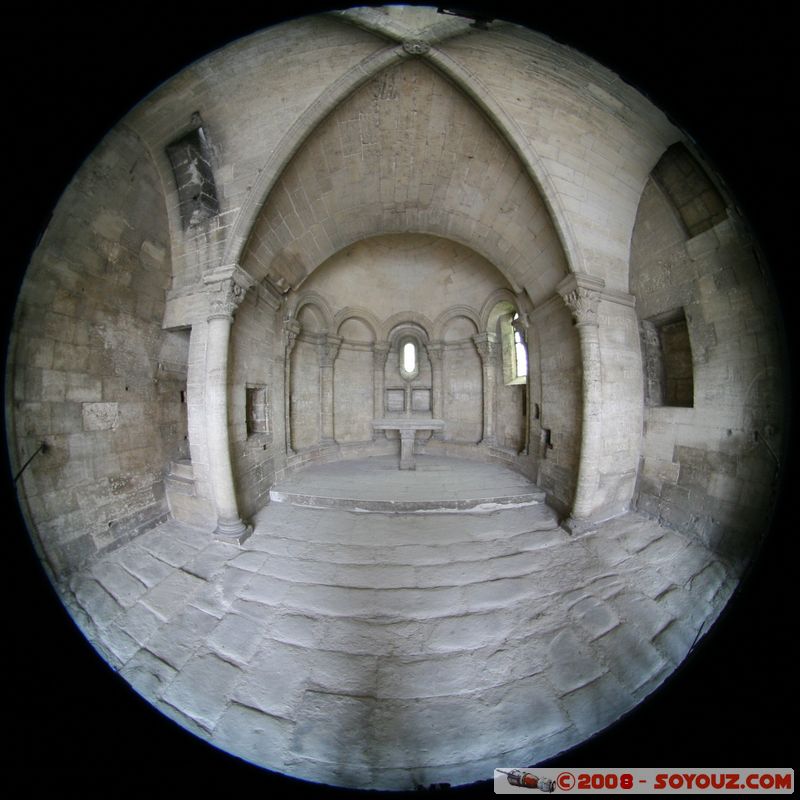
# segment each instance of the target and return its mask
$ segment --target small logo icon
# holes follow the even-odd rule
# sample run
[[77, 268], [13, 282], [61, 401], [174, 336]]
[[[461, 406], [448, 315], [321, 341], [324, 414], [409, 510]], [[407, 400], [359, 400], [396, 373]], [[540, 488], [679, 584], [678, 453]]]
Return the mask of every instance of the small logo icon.
[[569, 772], [561, 772], [556, 779], [556, 784], [562, 791], [568, 791], [574, 788], [576, 783], [574, 775]]
[[498, 769], [497, 772], [505, 774], [510, 785], [531, 789], [538, 789], [543, 792], [552, 793], [555, 787], [555, 782], [549, 778], [536, 776], [532, 773], [517, 769], [509, 770], [504, 770]]

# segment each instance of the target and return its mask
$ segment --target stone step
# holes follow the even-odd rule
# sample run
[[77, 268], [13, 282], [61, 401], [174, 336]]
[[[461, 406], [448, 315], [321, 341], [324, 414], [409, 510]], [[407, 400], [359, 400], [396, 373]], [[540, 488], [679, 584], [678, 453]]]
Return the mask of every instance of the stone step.
[[195, 483], [193, 479], [171, 474], [165, 475], [165, 488], [168, 493], [181, 494], [179, 495], [193, 496], [196, 494]]
[[327, 496], [271, 489], [270, 494], [271, 502], [286, 503], [296, 506], [324, 509], [337, 509], [362, 512], [401, 514], [435, 512], [489, 512], [504, 508], [529, 506], [544, 503], [545, 493], [539, 489], [498, 496], [481, 496], [469, 498], [448, 498], [417, 500], [400, 500]]
[[454, 550], [451, 558], [440, 558], [435, 562], [417, 563], [402, 557], [402, 547], [394, 560], [386, 558], [347, 563], [342, 561], [328, 561], [318, 558], [301, 558], [290, 555], [277, 555], [251, 551], [241, 554], [229, 563], [235, 568], [282, 580], [305, 584], [315, 584], [356, 588], [390, 589], [397, 588], [435, 588], [449, 586], [464, 586], [502, 578], [520, 578], [562, 568], [564, 561], [558, 555], [557, 549], [534, 548], [515, 552], [488, 551], [483, 547], [473, 553], [472, 559], [462, 559], [458, 548]]
[[194, 478], [194, 474], [191, 459], [177, 459], [171, 462], [169, 476], [171, 477], [183, 479], [192, 481]]
[[512, 607], [528, 608], [533, 603], [554, 592], [552, 585], [533, 576], [487, 579], [461, 584], [404, 588], [374, 588], [298, 582], [256, 573], [238, 593], [241, 599], [272, 607], [278, 607], [297, 614], [366, 620], [397, 621], [405, 620], [426, 621], [436, 618], [448, 618], [496, 611], [500, 614], [507, 614]]
[[[300, 562], [320, 562], [333, 567], [339, 565], [346, 567], [378, 564], [388, 567], [429, 567], [449, 569], [461, 564], [480, 563], [490, 559], [498, 559], [542, 551], [558, 548], [568, 536], [563, 530], [557, 528], [552, 530], [534, 530], [491, 541], [451, 542], [425, 544], [415, 543], [392, 545], [388, 544], [371, 546], [364, 544], [354, 544], [338, 546], [333, 543], [309, 543], [293, 540], [259, 537], [255, 543], [248, 542], [249, 549], [272, 558], [294, 559]], [[256, 572], [263, 562], [251, 569]], [[539, 559], [543, 563], [547, 563], [547, 559]]]
[[320, 546], [333, 545], [337, 548], [360, 546], [372, 548], [387, 546], [392, 547], [415, 545], [438, 546], [505, 541], [519, 534], [534, 531], [552, 531], [558, 528], [557, 514], [543, 503], [519, 508], [502, 508], [488, 514], [455, 514], [441, 513], [419, 514], [361, 514], [336, 509], [322, 510], [271, 503], [266, 514], [255, 517], [257, 532], [247, 547], [252, 549], [299, 554], [304, 546]]

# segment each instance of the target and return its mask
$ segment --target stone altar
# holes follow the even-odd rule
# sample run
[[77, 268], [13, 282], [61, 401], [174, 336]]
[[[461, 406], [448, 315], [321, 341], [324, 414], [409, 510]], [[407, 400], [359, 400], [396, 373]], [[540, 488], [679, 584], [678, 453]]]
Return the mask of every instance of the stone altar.
[[372, 427], [376, 431], [398, 430], [401, 443], [399, 470], [412, 470], [416, 468], [413, 449], [416, 432], [421, 430], [440, 431], [444, 429], [444, 420], [406, 417], [406, 418], [387, 418], [373, 420]]

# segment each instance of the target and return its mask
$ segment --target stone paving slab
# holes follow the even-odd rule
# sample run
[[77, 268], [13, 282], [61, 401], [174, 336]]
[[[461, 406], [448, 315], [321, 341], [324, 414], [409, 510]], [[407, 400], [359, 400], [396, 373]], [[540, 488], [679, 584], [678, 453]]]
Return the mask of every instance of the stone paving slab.
[[147, 649], [156, 656], [178, 670], [182, 668], [200, 646], [204, 645], [213, 629], [219, 624], [217, 618], [193, 606], [186, 606], [183, 610], [176, 614], [166, 623], [147, 641]]
[[163, 690], [173, 679], [177, 673], [175, 669], [145, 649], [141, 649], [125, 664], [120, 673], [140, 694], [149, 699], [160, 697]]
[[240, 669], [212, 654], [200, 654], [191, 659], [175, 677], [162, 694], [164, 700], [208, 730], [212, 730], [217, 721], [228, 707], [235, 683], [243, 676]]
[[164, 579], [174, 571], [174, 565], [168, 563], [157, 558], [134, 542], [133, 544], [117, 552], [116, 558], [123, 567], [148, 587], [152, 587]]
[[[197, 548], [168, 535], [158, 535], [157, 531], [151, 531], [138, 538], [139, 544], [153, 556], [175, 567], [179, 567], [185, 564], [197, 554]], [[144, 537], [149, 537], [143, 542]]]
[[243, 758], [257, 764], [262, 764], [282, 758], [288, 746], [293, 729], [291, 722], [246, 706], [233, 702], [225, 711], [215, 726], [213, 739], [215, 744], [225, 750], [236, 753]]
[[584, 736], [588, 736], [602, 729], [617, 719], [631, 707], [633, 700], [631, 695], [612, 674], [606, 673], [595, 680], [563, 696], [562, 704], [570, 718]]
[[110, 561], [104, 561], [95, 565], [92, 569], [92, 574], [105, 589], [123, 606], [128, 607], [132, 605], [148, 590], [148, 586], [129, 573], [120, 565]]
[[244, 664], [251, 660], [258, 648], [259, 643], [266, 632], [262, 624], [241, 614], [229, 613], [222, 620], [217, 622], [216, 626], [208, 637], [208, 645], [226, 660]]
[[182, 610], [188, 599], [203, 587], [207, 585], [206, 582], [181, 570], [176, 570], [140, 599], [143, 604], [165, 621]]
[[[276, 504], [261, 510], [255, 534], [241, 547], [211, 540], [208, 533], [167, 524], [118, 549], [71, 583], [99, 649], [142, 694], [185, 727], [242, 756], [296, 775], [329, 767], [328, 775], [349, 770], [375, 776], [374, 756], [390, 745], [402, 763], [445, 775], [449, 763], [464, 771], [507, 752], [545, 758], [606, 726], [659, 686], [690, 648], [701, 625], [720, 610], [734, 583], [723, 565], [701, 546], [636, 514], [625, 515], [576, 540], [557, 527], [550, 508], [508, 509], [484, 516], [398, 517], [290, 508]], [[391, 781], [394, 767], [381, 766], [382, 780]]]
[[618, 626], [595, 641], [604, 661], [609, 665], [610, 672], [631, 692], [639, 688], [664, 667], [664, 659], [657, 650], [630, 626]]

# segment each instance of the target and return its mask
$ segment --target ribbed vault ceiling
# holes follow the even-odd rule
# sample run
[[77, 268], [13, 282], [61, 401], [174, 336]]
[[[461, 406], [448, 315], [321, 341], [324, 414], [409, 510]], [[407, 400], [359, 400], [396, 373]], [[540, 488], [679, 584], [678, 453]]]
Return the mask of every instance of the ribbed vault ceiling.
[[526, 288], [534, 303], [544, 301], [567, 271], [566, 261], [546, 207], [519, 158], [472, 101], [422, 60], [411, 58], [374, 76], [334, 110], [307, 138], [274, 185], [255, 224], [242, 261], [254, 277], [281, 279], [296, 289], [313, 269], [347, 245], [378, 233], [413, 232], [435, 234], [467, 244], [497, 266], [515, 289]]

